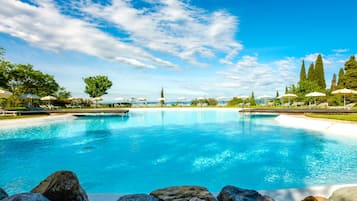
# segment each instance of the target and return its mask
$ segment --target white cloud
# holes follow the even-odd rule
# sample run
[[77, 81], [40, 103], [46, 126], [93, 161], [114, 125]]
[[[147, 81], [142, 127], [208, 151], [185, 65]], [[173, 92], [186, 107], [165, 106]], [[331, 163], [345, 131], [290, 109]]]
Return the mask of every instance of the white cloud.
[[103, 5], [97, 4], [87, 1], [78, 7], [79, 9], [95, 18], [98, 18], [115, 25], [119, 29], [129, 33], [130, 40], [134, 41], [135, 45], [155, 51], [167, 53], [198, 65], [202, 63], [199, 58], [215, 58], [216, 53], [219, 52], [228, 54], [225, 60], [232, 59], [237, 52], [242, 49], [242, 45], [234, 40], [234, 34], [237, 32], [238, 18], [224, 11], [218, 11], [210, 13], [177, 0], [146, 1], [152, 5], [151, 9], [145, 8], [140, 9], [133, 7], [130, 1], [120, 0], [113, 0], [111, 5]]
[[18, 1], [3, 1], [0, 10], [0, 32], [4, 32], [16, 37], [18, 37], [36, 46], [46, 49], [57, 51], [65, 50], [76, 51], [100, 57], [106, 59], [122, 62], [135, 67], [144, 68], [150, 68], [154, 65], [171, 68], [179, 68], [168, 61], [157, 58], [141, 48], [133, 45], [122, 42], [117, 38], [115, 38], [101, 31], [89, 23], [82, 20], [69, 17], [61, 14], [54, 4], [48, 0], [37, 0], [38, 7]]
[[218, 74], [224, 78], [224, 81], [212, 84], [217, 87], [228, 88], [236, 88], [236, 94], [250, 95], [251, 91], [253, 91], [257, 94], [265, 94], [268, 92], [275, 93], [275, 90], [278, 89], [283, 90], [285, 86], [290, 85], [296, 82], [296, 78], [297, 76], [295, 72], [298, 67], [298, 60], [294, 58], [290, 57], [280, 60], [272, 62], [266, 63], [260, 63], [257, 56], [243, 56], [237, 63], [236, 65], [231, 67], [225, 71], [218, 72]]

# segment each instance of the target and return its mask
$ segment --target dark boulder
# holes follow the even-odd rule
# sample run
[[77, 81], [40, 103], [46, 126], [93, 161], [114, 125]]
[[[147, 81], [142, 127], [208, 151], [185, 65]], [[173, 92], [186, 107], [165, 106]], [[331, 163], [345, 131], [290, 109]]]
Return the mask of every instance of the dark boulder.
[[37, 186], [30, 191], [33, 193], [40, 193], [52, 201], [88, 201], [88, 197], [87, 195], [80, 185], [77, 176], [73, 172], [67, 171], [59, 171], [50, 175]]
[[132, 194], [128, 195], [125, 195], [119, 198], [117, 201], [158, 201], [158, 199], [150, 195], [144, 194]]
[[0, 200], [1, 200], [5, 198], [8, 197], [8, 194], [5, 192], [6, 191], [1, 188], [0, 189]]
[[250, 190], [238, 188], [239, 187], [229, 186], [225, 186], [221, 191], [217, 197], [219, 201], [274, 201], [274, 199], [273, 199], [268, 196], [261, 195], [260, 193], [254, 190]]
[[188, 201], [193, 200], [198, 201], [198, 199], [208, 201], [217, 201], [216, 199], [206, 188], [198, 186], [172, 186], [174, 187], [169, 187], [156, 190], [149, 194], [159, 199], [159, 201]]
[[49, 201], [46, 197], [41, 194], [35, 193], [20, 193], [22, 194], [17, 194], [6, 198], [1, 200], [2, 201]]

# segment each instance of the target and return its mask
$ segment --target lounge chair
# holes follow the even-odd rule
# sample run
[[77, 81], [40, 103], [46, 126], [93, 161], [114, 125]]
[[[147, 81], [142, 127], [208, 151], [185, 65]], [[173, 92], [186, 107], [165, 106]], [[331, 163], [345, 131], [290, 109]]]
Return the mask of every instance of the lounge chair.
[[351, 103], [349, 104], [348, 104], [344, 106], [330, 106], [327, 108], [332, 109], [344, 109], [349, 110], [353, 108], [351, 107], [353, 107], [357, 104], [355, 103]]
[[326, 109], [329, 107], [327, 102], [323, 103], [319, 103], [321, 104], [317, 105], [317, 108], [321, 108]]
[[1, 116], [12, 115], [16, 116], [18, 113], [17, 111], [9, 111], [2, 108], [0, 108], [0, 114]]
[[45, 110], [45, 109], [41, 107], [37, 107], [29, 105], [25, 106], [27, 110], [32, 111], [41, 111]]

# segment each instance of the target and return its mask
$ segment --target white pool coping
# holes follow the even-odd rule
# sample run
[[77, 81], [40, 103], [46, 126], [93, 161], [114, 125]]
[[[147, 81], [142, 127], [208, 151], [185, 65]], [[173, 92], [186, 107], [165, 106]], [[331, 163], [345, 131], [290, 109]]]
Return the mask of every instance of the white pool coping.
[[0, 123], [0, 129], [1, 129], [22, 128], [32, 126], [38, 126], [43, 124], [59, 122], [60, 121], [66, 121], [71, 120], [74, 118], [76, 118], [71, 114], [59, 114], [61, 115], [56, 115], [37, 117], [29, 118], [17, 119], [1, 120]]
[[335, 120], [325, 119], [320, 119], [307, 117], [303, 115], [286, 115], [282, 114], [275, 118], [275, 119], [280, 125], [289, 127], [306, 129], [320, 132], [327, 135], [346, 139], [350, 139], [352, 138], [357, 139], [357, 123], [353, 122]]
[[[303, 188], [280, 189], [276, 190], [259, 190], [258, 192], [262, 194], [263, 195], [267, 195], [271, 197], [276, 201], [300, 201], [304, 198], [311, 195], [324, 197], [327, 198], [331, 196], [334, 191], [340, 188], [346, 187], [357, 186], [357, 184], [345, 184], [343, 185], [336, 185], [322, 186], [318, 186]], [[88, 194], [89, 200], [92, 201], [117, 201], [119, 197], [120, 197], [126, 194]], [[213, 193], [214, 196], [216, 196], [220, 193]]]

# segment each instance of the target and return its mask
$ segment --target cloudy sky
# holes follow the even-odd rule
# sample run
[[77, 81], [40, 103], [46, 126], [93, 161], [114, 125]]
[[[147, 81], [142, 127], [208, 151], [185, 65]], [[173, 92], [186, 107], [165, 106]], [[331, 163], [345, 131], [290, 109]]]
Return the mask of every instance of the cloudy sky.
[[332, 77], [350, 56], [357, 53], [357, 34], [355, 10], [357, 6], [357, 2], [353, 0], [326, 1], [320, 0], [157, 0], [0, 0], [0, 46], [6, 48], [6, 59], [16, 63], [31, 63], [37, 69], [55, 76], [56, 80], [74, 95], [86, 97], [82, 77], [98, 75], [107, 75], [114, 83], [105, 99], [112, 99], [116, 97], [148, 97], [154, 99], [159, 97], [161, 88], [164, 87], [167, 97], [173, 99], [184, 96], [191, 98], [202, 96], [210, 97], [248, 95], [253, 91], [257, 95], [274, 95], [276, 90], [283, 91], [286, 86], [297, 82], [302, 58], [307, 66], [316, 59], [316, 54], [321, 53], [324, 59], [326, 79], [328, 86]]

